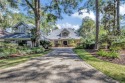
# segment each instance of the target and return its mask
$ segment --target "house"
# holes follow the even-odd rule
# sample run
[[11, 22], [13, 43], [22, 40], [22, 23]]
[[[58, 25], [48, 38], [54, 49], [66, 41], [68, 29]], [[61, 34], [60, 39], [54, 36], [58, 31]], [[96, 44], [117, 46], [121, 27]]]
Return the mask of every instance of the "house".
[[80, 37], [74, 29], [68, 28], [65, 28], [61, 29], [57, 29], [52, 31], [47, 37], [50, 41], [53, 48], [54, 47], [73, 47], [77, 46], [80, 42], [81, 37]]
[[[11, 42], [9, 41], [16, 43], [18, 43], [20, 45], [24, 45], [25, 44], [32, 47], [32, 41], [31, 43], [32, 35], [32, 30], [34, 30], [35, 26], [32, 24], [27, 24], [23, 22], [20, 22], [18, 23], [12, 27], [13, 31], [13, 33], [6, 35], [0, 38], [3, 39], [5, 40], [3, 41], [6, 41]], [[44, 37], [44, 34], [43, 36], [41, 32], [40, 39], [41, 40], [47, 41], [46, 37]]]

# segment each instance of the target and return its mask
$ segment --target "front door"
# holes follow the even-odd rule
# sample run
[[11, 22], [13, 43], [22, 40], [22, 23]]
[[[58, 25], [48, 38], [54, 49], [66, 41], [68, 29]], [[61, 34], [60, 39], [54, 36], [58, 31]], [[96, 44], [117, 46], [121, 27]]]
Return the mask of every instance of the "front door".
[[68, 42], [67, 41], [63, 41], [63, 45], [66, 46], [68, 45]]
[[58, 47], [58, 41], [55, 41], [55, 47]]

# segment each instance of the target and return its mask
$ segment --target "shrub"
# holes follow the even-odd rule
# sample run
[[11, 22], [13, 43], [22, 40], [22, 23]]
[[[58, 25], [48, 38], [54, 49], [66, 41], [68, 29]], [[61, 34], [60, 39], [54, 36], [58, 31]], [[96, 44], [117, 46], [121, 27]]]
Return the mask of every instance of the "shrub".
[[106, 43], [102, 43], [101, 45], [100, 43], [99, 49], [107, 49], [108, 48], [108, 44]]
[[0, 58], [3, 58], [4, 56], [4, 58], [8, 57], [8, 53], [0, 53]]
[[122, 49], [125, 49], [125, 42], [115, 42], [111, 45], [112, 49], [114, 46], [114, 48], [119, 47]]
[[110, 47], [110, 51], [117, 52], [118, 53], [121, 49], [122, 51], [122, 47]]
[[118, 58], [119, 57], [119, 53], [118, 53], [114, 51], [109, 51], [109, 52], [102, 50], [101, 50], [96, 53], [100, 56], [112, 58]]
[[105, 50], [101, 50], [96, 53], [100, 56], [105, 56], [103, 57], [107, 56], [106, 57], [108, 56], [108, 52], [104, 51]]
[[27, 55], [28, 54], [31, 54], [33, 52], [31, 51], [33, 50], [30, 49], [26, 50]]
[[33, 53], [40, 53], [45, 51], [45, 49], [41, 47], [35, 47], [31, 49]]
[[82, 49], [85, 48], [81, 45], [80, 45], [74, 48], [78, 49]]
[[51, 44], [49, 41], [40, 41], [40, 44], [46, 49], [48, 49]]
[[118, 58], [119, 57], [119, 53], [112, 51], [108, 53], [109, 57], [114, 58]]
[[6, 43], [2, 44], [2, 45], [0, 49], [0, 59], [2, 57], [6, 57], [10, 56], [14, 54], [23, 55], [35, 53], [40, 53], [45, 51], [46, 50], [42, 47], [39, 47], [29, 48], [26, 46], [19, 46], [15, 44], [11, 44]]

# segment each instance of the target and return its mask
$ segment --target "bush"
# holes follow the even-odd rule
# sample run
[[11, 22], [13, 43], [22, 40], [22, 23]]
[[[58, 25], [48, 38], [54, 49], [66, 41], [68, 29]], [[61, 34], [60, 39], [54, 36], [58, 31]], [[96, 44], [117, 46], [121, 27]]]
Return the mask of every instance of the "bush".
[[40, 53], [45, 51], [45, 49], [41, 47], [35, 47], [31, 49], [33, 53]]
[[31, 51], [33, 50], [30, 49], [26, 50], [27, 55], [28, 54], [31, 54], [33, 52]]
[[83, 46], [78, 46], [76, 47], [74, 48], [76, 49], [83, 49]]
[[18, 48], [17, 50], [17, 44], [4, 43], [1, 45], [0, 51], [1, 53], [0, 52], [0, 57], [7, 57], [11, 55], [12, 54], [18, 53], [17, 52]]
[[46, 49], [48, 49], [51, 44], [49, 41], [40, 41], [40, 45], [41, 45]]
[[8, 57], [8, 53], [0, 53], [0, 58], [3, 58], [4, 56], [4, 58]]
[[99, 49], [107, 49], [108, 47], [108, 43], [102, 43], [101, 45], [100, 43]]
[[41, 53], [45, 51], [46, 50], [42, 47], [39, 47], [29, 48], [26, 46], [19, 46], [15, 44], [5, 43], [4, 42], [1, 46], [0, 51], [0, 59], [2, 57], [6, 57], [10, 56], [14, 54], [23, 55], [35, 53]]
[[101, 50], [96, 53], [100, 56], [105, 56], [103, 57], [107, 56], [106, 57], [108, 56], [108, 52], [104, 51], [105, 50]]
[[116, 52], [112, 51], [108, 53], [109, 57], [114, 58], [118, 58], [119, 56], [120, 55]]
[[83, 42], [85, 43], [82, 43], [78, 46], [75, 48], [84, 49], [82, 48], [87, 49], [94, 49], [95, 45], [96, 44], [90, 43], [90, 44]]
[[122, 51], [122, 47], [110, 47], [110, 51], [117, 52], [118, 53], [121, 49]]
[[101, 50], [96, 53], [100, 56], [112, 58], [118, 58], [119, 57], [119, 53], [118, 53], [114, 51], [109, 51], [109, 52], [102, 50]]
[[125, 42], [115, 42], [111, 45], [111, 49], [112, 48], [120, 47], [121, 49], [125, 49]]

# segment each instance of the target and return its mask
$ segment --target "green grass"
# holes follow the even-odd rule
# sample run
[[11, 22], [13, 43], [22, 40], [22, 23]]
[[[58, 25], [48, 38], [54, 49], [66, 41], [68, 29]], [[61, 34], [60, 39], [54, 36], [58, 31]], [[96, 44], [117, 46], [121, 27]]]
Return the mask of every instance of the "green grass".
[[108, 76], [111, 77], [116, 80], [120, 81], [121, 83], [125, 83], [125, 66], [112, 63], [104, 61], [101, 60], [94, 57], [89, 53], [82, 49], [74, 49], [75, 53], [77, 53], [79, 57], [80, 57], [85, 61], [94, 67], [98, 70], [99, 70]]
[[30, 60], [32, 58], [39, 57], [44, 55], [50, 52], [51, 51], [45, 51], [45, 52], [38, 54], [34, 54], [23, 56], [10, 58], [4, 59], [0, 59], [0, 69], [11, 67], [17, 65], [21, 63], [25, 63], [23, 62]]

